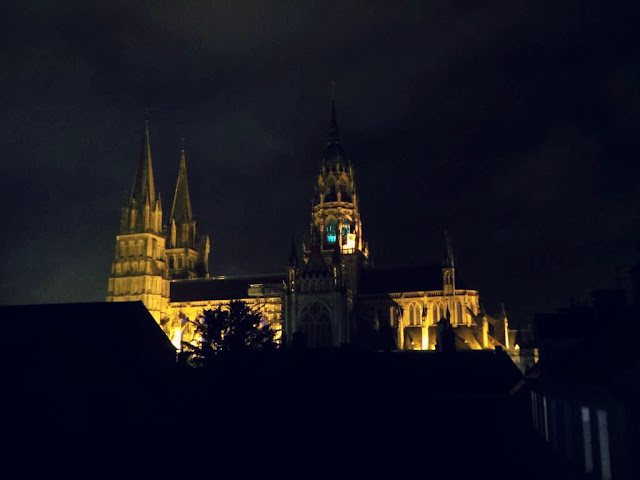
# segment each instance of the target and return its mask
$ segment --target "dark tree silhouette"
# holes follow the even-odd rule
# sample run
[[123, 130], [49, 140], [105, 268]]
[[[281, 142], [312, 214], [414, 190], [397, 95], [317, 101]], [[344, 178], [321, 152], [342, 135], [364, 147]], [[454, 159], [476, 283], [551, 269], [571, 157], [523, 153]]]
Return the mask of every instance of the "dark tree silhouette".
[[246, 302], [239, 300], [234, 300], [227, 305], [204, 311], [202, 315], [192, 322], [195, 326], [195, 335], [193, 343], [183, 343], [183, 352], [188, 358], [188, 362], [195, 366], [203, 366], [208, 364], [217, 356], [222, 354], [272, 350], [278, 347], [273, 337], [275, 333], [268, 324], [262, 325], [263, 321], [262, 315], [248, 306]]

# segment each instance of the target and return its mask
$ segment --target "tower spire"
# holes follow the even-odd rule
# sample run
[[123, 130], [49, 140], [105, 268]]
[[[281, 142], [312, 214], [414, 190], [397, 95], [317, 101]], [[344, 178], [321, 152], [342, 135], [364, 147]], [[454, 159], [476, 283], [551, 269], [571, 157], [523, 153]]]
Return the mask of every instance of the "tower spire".
[[162, 213], [156, 195], [150, 144], [149, 125], [145, 120], [145, 128], [142, 137], [140, 150], [134, 180], [128, 205], [123, 210], [120, 229], [122, 234], [152, 231], [157, 233], [162, 231]]
[[455, 268], [455, 266], [453, 252], [451, 242], [447, 231], [446, 229], [444, 233], [445, 237], [445, 244], [446, 248], [445, 257], [444, 263], [448, 266], [454, 268]]
[[180, 165], [172, 207], [170, 219], [175, 221], [176, 223], [189, 222], [193, 220], [187, 176], [185, 150], [182, 147], [181, 154]]
[[143, 205], [147, 202], [152, 206], [155, 200], [155, 186], [153, 172], [150, 144], [149, 124], [148, 119], [145, 122], [145, 130], [142, 139], [140, 154], [138, 161], [137, 169], [130, 201], [130, 208], [134, 198], [138, 205]]

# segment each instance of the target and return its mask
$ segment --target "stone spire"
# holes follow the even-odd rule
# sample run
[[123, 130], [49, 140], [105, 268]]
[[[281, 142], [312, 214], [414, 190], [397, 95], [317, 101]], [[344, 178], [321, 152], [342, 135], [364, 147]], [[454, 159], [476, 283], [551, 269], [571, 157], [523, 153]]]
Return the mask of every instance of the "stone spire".
[[189, 191], [187, 178], [186, 161], [185, 151], [182, 149], [179, 169], [169, 223], [169, 235], [168, 248], [190, 248], [194, 249], [196, 246], [196, 226], [193, 217]]
[[178, 223], [187, 222], [191, 222], [193, 218], [188, 185], [185, 153], [184, 148], [181, 152], [181, 157], [178, 176], [176, 186], [171, 213], [170, 220]]
[[346, 156], [339, 139], [339, 129], [337, 119], [334, 94], [332, 88], [331, 101], [331, 112], [329, 129], [327, 141], [327, 145], [323, 153], [323, 165], [329, 169], [334, 169], [341, 165], [343, 169], [347, 168], [349, 165], [348, 157]]
[[146, 120], [134, 181], [128, 206], [124, 208], [121, 225], [121, 233], [151, 232], [158, 233], [162, 232], [162, 216], [161, 207], [156, 196], [150, 144], [149, 124]]
[[152, 205], [155, 201], [155, 186], [153, 173], [152, 160], [150, 145], [149, 122], [145, 121], [145, 130], [142, 141], [135, 179], [130, 200], [130, 208], [134, 199], [138, 206], [148, 204]]
[[444, 255], [442, 266], [443, 284], [443, 290], [445, 295], [455, 295], [455, 262], [452, 248], [449, 236], [445, 229], [445, 243], [446, 249]]
[[446, 249], [443, 264], [443, 266], [454, 268], [455, 266], [453, 251], [450, 239], [447, 231], [445, 230], [444, 234], [445, 236], [445, 243]]

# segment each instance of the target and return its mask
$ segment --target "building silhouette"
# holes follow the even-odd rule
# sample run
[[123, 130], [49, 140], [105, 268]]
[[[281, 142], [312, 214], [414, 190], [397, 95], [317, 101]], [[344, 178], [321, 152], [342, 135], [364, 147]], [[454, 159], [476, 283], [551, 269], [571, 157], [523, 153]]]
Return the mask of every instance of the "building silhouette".
[[378, 349], [435, 350], [438, 344], [438, 329], [448, 323], [455, 334], [454, 349], [512, 348], [513, 332], [509, 332], [507, 314], [488, 315], [481, 306], [478, 291], [468, 287], [456, 273], [455, 260], [449, 240], [441, 265], [419, 266], [382, 270], [372, 268], [367, 241], [364, 234], [353, 164], [344, 149], [340, 138], [335, 103], [332, 99], [329, 133], [312, 193], [312, 206], [309, 231], [305, 234], [300, 252], [293, 241], [286, 271], [270, 274], [235, 276], [212, 276], [209, 271], [210, 242], [208, 235], [198, 235], [190, 200], [185, 151], [181, 152], [179, 170], [170, 214], [164, 223], [162, 200], [155, 190], [148, 122], [145, 128], [133, 186], [128, 204], [123, 208], [120, 229], [115, 241], [115, 255], [108, 284], [107, 302], [142, 301], [176, 347], [194, 338], [192, 321], [206, 309], [228, 304], [231, 300], [242, 299], [261, 312], [265, 321], [276, 330], [277, 339], [285, 345], [318, 348], [348, 345]]

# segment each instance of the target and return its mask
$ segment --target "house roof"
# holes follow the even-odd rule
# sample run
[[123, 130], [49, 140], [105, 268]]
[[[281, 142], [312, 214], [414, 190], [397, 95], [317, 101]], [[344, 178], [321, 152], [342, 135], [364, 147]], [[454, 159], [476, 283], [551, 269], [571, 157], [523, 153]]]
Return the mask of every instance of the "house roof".
[[607, 325], [583, 339], [563, 348], [561, 352], [552, 357], [540, 353], [540, 361], [535, 366], [528, 377], [529, 381], [541, 381], [548, 386], [564, 390], [579, 391], [584, 389], [614, 391], [632, 393], [640, 399], [640, 362], [637, 357], [635, 329], [630, 325], [621, 324], [617, 328]]
[[20, 370], [36, 365], [48, 365], [69, 372], [81, 369], [97, 371], [128, 371], [147, 367], [168, 366], [175, 363], [175, 348], [143, 304], [139, 302], [109, 302], [4, 306], [0, 307], [0, 327], [4, 335], [3, 350], [10, 367]]
[[213, 300], [227, 300], [248, 298], [251, 285], [262, 284], [282, 284], [286, 279], [286, 273], [273, 273], [271, 274], [264, 274], [241, 276], [218, 277], [206, 279], [182, 280], [171, 282], [170, 287], [170, 302], [176, 302], [198, 301]]
[[[385, 398], [393, 402], [397, 396], [398, 386], [412, 392], [414, 398], [424, 402], [434, 401], [443, 396], [507, 394], [524, 377], [506, 353], [486, 350], [467, 350], [444, 354], [431, 351], [374, 352], [328, 349], [301, 351], [286, 350], [273, 352], [271, 356], [256, 356], [254, 360], [246, 365], [248, 370], [236, 373], [249, 381], [261, 371], [277, 371], [281, 374], [275, 378], [269, 377], [270, 386], [275, 384], [302, 391], [323, 385], [322, 389], [347, 387], [350, 392], [367, 392], [368, 398]], [[290, 378], [297, 378], [293, 386]]]

